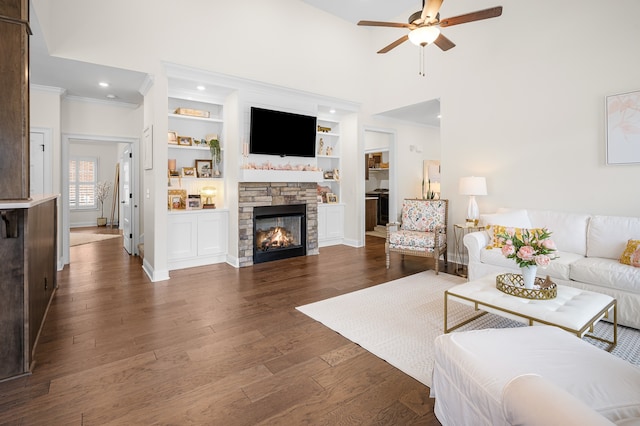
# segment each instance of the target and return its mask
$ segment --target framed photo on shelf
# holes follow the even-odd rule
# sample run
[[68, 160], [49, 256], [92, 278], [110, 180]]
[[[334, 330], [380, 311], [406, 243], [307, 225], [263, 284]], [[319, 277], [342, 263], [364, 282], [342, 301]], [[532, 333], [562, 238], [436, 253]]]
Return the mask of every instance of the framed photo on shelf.
[[201, 196], [199, 195], [189, 195], [187, 199], [187, 209], [190, 210], [197, 210], [202, 208], [201, 200]]
[[338, 198], [336, 194], [331, 193], [327, 193], [326, 196], [328, 205], [329, 204], [333, 204], [338, 203]]
[[192, 146], [193, 142], [192, 138], [187, 136], [179, 136], [177, 137], [178, 143], [178, 145], [183, 146]]
[[177, 132], [173, 131], [169, 131], [168, 134], [168, 144], [177, 145], [178, 145], [178, 137]]
[[196, 177], [196, 168], [194, 167], [182, 167], [182, 177]]
[[212, 178], [213, 174], [212, 160], [197, 159], [195, 162], [195, 166], [198, 178]]
[[186, 210], [187, 191], [183, 189], [173, 189], [168, 191], [168, 210]]

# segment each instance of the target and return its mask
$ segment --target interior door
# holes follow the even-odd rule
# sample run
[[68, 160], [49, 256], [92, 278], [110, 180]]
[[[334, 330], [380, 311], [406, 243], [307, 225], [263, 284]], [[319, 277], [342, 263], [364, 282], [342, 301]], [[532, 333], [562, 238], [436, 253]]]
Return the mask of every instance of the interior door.
[[131, 186], [131, 173], [132, 157], [131, 148], [130, 146], [124, 150], [121, 162], [122, 167], [121, 174], [121, 193], [123, 198], [121, 202], [121, 211], [123, 234], [123, 247], [129, 254], [133, 253], [132, 247], [133, 235], [132, 223], [133, 209]]

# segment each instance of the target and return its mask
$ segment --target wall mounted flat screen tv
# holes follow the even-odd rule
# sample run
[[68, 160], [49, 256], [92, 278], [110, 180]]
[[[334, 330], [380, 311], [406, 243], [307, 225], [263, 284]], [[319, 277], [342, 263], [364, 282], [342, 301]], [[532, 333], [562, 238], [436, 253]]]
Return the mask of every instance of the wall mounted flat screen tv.
[[316, 135], [316, 117], [266, 109], [251, 106], [250, 139], [250, 153], [255, 154], [277, 155], [282, 157], [286, 156], [315, 157]]

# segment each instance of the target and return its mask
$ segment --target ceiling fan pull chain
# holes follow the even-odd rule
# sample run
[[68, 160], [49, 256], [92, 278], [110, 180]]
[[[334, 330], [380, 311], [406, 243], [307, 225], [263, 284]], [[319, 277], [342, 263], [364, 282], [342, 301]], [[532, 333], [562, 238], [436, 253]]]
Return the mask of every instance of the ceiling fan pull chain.
[[424, 54], [424, 45], [422, 45], [420, 49], [420, 56], [419, 75], [422, 75], [420, 76], [425, 77], [424, 64], [425, 59]]

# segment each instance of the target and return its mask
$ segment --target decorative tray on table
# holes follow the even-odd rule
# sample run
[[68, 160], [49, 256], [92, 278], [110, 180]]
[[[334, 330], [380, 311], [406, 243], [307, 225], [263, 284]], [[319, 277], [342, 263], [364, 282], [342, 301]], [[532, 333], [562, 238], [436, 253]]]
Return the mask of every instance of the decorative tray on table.
[[546, 279], [535, 277], [534, 288], [530, 289], [525, 288], [522, 275], [510, 273], [506, 273], [504, 274], [499, 274], [496, 278], [496, 288], [501, 291], [507, 294], [518, 297], [536, 300], [547, 300], [555, 298], [557, 295], [557, 285], [551, 281], [548, 276]]

